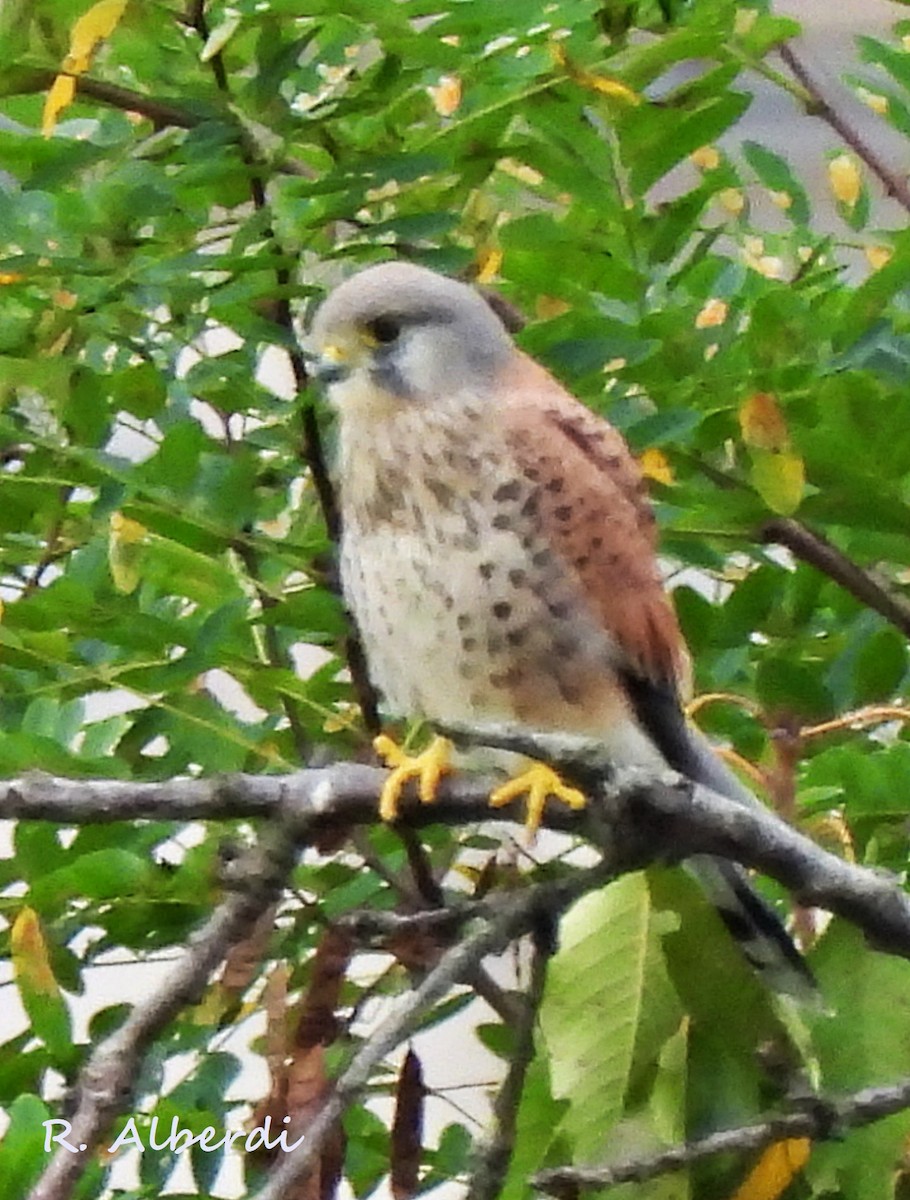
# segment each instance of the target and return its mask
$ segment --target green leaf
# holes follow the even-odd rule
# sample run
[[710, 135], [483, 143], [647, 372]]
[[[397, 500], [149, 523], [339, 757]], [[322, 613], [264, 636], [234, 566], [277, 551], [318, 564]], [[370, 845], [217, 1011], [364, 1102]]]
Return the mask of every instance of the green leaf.
[[622, 1116], [625, 1093], [631, 1077], [636, 1041], [640, 1034], [649, 955], [650, 903], [646, 880], [642, 874], [629, 875], [579, 901], [564, 918], [560, 930], [560, 949], [551, 961], [539, 1022], [547, 1052], [553, 1095], [569, 1103], [561, 1125], [572, 1141], [574, 1162], [590, 1161], [603, 1151], [611, 1127]]

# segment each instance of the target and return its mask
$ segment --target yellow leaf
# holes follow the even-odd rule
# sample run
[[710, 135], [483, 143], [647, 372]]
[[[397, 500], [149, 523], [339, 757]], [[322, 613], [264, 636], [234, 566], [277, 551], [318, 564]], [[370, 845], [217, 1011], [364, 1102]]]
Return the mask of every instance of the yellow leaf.
[[75, 93], [75, 77], [89, 69], [92, 54], [98, 44], [112, 33], [124, 13], [128, 0], [99, 0], [76, 21], [71, 32], [69, 50], [61, 68], [67, 74], [58, 74], [51, 87], [45, 102], [42, 118], [42, 133], [47, 137], [52, 134], [60, 114], [71, 104]]
[[695, 319], [695, 329], [705, 329], [721, 325], [726, 321], [729, 309], [726, 302], [717, 298], [710, 298], [697, 315]]
[[731, 188], [722, 189], [718, 194], [718, 201], [725, 210], [732, 215], [737, 216], [745, 209], [745, 199], [740, 189], [731, 187]]
[[479, 253], [475, 280], [477, 284], [484, 285], [493, 281], [497, 276], [503, 260], [503, 253], [499, 248], [489, 247]]
[[46, 137], [50, 137], [57, 123], [59, 115], [71, 104], [75, 94], [75, 79], [68, 75], [58, 75], [50, 88], [44, 104], [42, 116], [42, 134]]
[[770, 190], [769, 197], [775, 206], [783, 210], [787, 210], [792, 207], [793, 199], [789, 192]]
[[123, 594], [131, 594], [141, 581], [140, 567], [143, 545], [147, 532], [146, 528], [138, 522], [124, 516], [116, 511], [110, 518], [110, 532], [108, 548], [108, 561], [115, 588]]
[[887, 97], [881, 94], [873, 92], [859, 85], [856, 89], [857, 97], [868, 107], [878, 115], [884, 116], [888, 113], [889, 103]]
[[828, 173], [829, 183], [835, 198], [849, 208], [854, 207], [860, 196], [862, 188], [862, 180], [858, 166], [854, 159], [846, 153], [837, 156], [828, 162]]
[[542, 320], [553, 319], [571, 310], [571, 305], [563, 299], [549, 295], [543, 294], [537, 297], [535, 301], [535, 316]]
[[720, 154], [716, 148], [707, 144], [697, 149], [690, 154], [690, 161], [697, 167], [702, 170], [715, 170], [719, 165], [721, 160]]
[[645, 450], [639, 458], [639, 465], [644, 476], [665, 485], [672, 485], [674, 481], [673, 473], [668, 461], [663, 453], [659, 449], [651, 447]]
[[551, 55], [556, 65], [564, 70], [572, 81], [586, 89], [633, 106], [641, 104], [641, 97], [631, 88], [617, 79], [595, 73], [579, 67], [572, 63], [560, 42], [551, 42], [550, 47]]
[[805, 486], [805, 470], [802, 457], [790, 451], [779, 452], [755, 449], [752, 453], [751, 482], [760, 496], [771, 510], [781, 515], [791, 515], [800, 506]]
[[738, 416], [743, 439], [750, 448], [772, 451], [780, 451], [788, 449], [790, 445], [789, 431], [783, 414], [773, 395], [757, 391], [741, 405]]
[[36, 994], [58, 996], [59, 989], [50, 964], [46, 943], [38, 915], [33, 908], [26, 906], [21, 909], [14, 921], [11, 932], [11, 953], [14, 972], [18, 981]]
[[811, 1142], [806, 1138], [782, 1140], [766, 1148], [756, 1165], [731, 1200], [777, 1200], [808, 1161], [811, 1150]]
[[885, 266], [890, 260], [893, 254], [891, 248], [885, 246], [872, 245], [864, 247], [864, 251], [866, 258], [873, 270], [878, 270]]
[[78, 74], [88, 69], [91, 56], [99, 42], [110, 36], [123, 16], [128, 0], [99, 0], [76, 21], [72, 30], [68, 57], [73, 60], [68, 69]]
[[5, 286], [21, 282], [25, 279], [25, 275], [17, 272], [0, 272], [0, 286]]
[[460, 105], [462, 98], [462, 85], [458, 76], [443, 75], [440, 79], [438, 84], [427, 88], [435, 109], [440, 116], [447, 117], [453, 115]]

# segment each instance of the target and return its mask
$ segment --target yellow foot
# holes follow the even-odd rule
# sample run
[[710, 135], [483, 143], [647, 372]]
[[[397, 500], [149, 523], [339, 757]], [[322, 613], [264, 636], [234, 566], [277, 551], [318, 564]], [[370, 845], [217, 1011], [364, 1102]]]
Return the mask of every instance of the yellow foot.
[[379, 814], [383, 821], [390, 822], [397, 819], [402, 791], [410, 780], [417, 779], [419, 799], [424, 804], [434, 803], [441, 776], [452, 769], [450, 764], [452, 745], [447, 739], [437, 736], [425, 751], [415, 756], [410, 756], [387, 735], [378, 735], [372, 743], [377, 753], [392, 770], [382, 789], [379, 806]]
[[575, 810], [583, 808], [587, 801], [582, 792], [565, 784], [554, 769], [542, 763], [534, 762], [523, 772], [492, 792], [489, 801], [491, 807], [505, 806], [521, 795], [527, 794], [527, 809], [525, 826], [530, 838], [535, 835], [539, 827], [548, 797], [552, 796]]

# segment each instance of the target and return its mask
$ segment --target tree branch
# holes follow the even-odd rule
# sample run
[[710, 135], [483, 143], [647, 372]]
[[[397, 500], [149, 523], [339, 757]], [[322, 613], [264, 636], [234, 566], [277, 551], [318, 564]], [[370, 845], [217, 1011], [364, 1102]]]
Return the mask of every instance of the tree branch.
[[789, 43], [783, 43], [777, 48], [781, 58], [811, 98], [811, 103], [807, 109], [809, 115], [816, 116], [825, 121], [868, 167], [881, 182], [887, 194], [899, 202], [906, 210], [910, 212], [910, 188], [902, 175], [890, 168], [878, 154], [836, 110], [823, 95], [816, 83]]
[[885, 587], [819, 534], [792, 518], [776, 518], [765, 523], [759, 532], [760, 540], [766, 543], [772, 542], [786, 547], [799, 559], [811, 565], [836, 582], [858, 600], [883, 616], [904, 634], [910, 637], [910, 602]]
[[464, 981], [487, 955], [501, 952], [509, 943], [532, 929], [540, 912], [557, 915], [582, 894], [605, 882], [606, 874], [596, 869], [573, 879], [531, 888], [516, 896], [502, 893], [484, 906], [488, 914], [466, 938], [448, 950], [422, 982], [364, 1043], [350, 1064], [337, 1080], [331, 1095], [302, 1135], [304, 1140], [300, 1146], [286, 1156], [257, 1195], [257, 1200], [280, 1200], [317, 1160], [323, 1143], [346, 1108], [366, 1087], [376, 1066], [417, 1028], [425, 1012], [434, 1004], [445, 997], [453, 985]]
[[670, 1148], [651, 1156], [593, 1169], [560, 1168], [541, 1172], [530, 1181], [540, 1190], [563, 1200], [574, 1200], [581, 1191], [611, 1187], [627, 1182], [644, 1182], [657, 1176], [684, 1168], [704, 1158], [727, 1152], [757, 1151], [781, 1139], [804, 1137], [817, 1141], [837, 1138], [848, 1128], [859, 1128], [910, 1107], [910, 1080], [906, 1079], [893, 1086], [867, 1088], [845, 1097], [815, 1097], [808, 1100], [805, 1107], [789, 1113], [771, 1116], [755, 1124], [718, 1132], [686, 1144]]
[[481, 1149], [466, 1200], [496, 1200], [505, 1184], [514, 1149], [518, 1115], [528, 1069], [535, 1053], [534, 1032], [538, 1013], [543, 999], [548, 959], [552, 950], [550, 939], [537, 937], [533, 948], [530, 982], [520, 1018], [514, 1023], [515, 1037], [508, 1071], [494, 1101], [493, 1110], [495, 1125], [493, 1134]]
[[146, 1050], [184, 1006], [196, 1002], [211, 974], [232, 947], [246, 935], [265, 909], [277, 899], [295, 858], [291, 842], [272, 829], [269, 835], [225, 869], [232, 892], [216, 910], [203, 927], [191, 937], [186, 953], [147, 1000], [135, 1006], [123, 1024], [96, 1047], [80, 1073], [75, 1089], [77, 1103], [65, 1139], [86, 1149], [77, 1155], [61, 1145], [30, 1193], [29, 1200], [69, 1200], [75, 1186], [93, 1160], [92, 1150], [106, 1133], [115, 1117], [129, 1105]]
[[[475, 740], [525, 753], [566, 768], [582, 782], [595, 802], [580, 814], [553, 804], [546, 810], [545, 827], [581, 834], [598, 846], [613, 874], [636, 870], [655, 862], [676, 862], [698, 854], [713, 854], [741, 862], [779, 880], [803, 904], [825, 908], [855, 923], [877, 949], [910, 958], [910, 899], [893, 877], [845, 862], [821, 848], [766, 808], [739, 805], [670, 771], [657, 774], [627, 770], [612, 777], [599, 743], [561, 736], [522, 736], [509, 731], [486, 729]], [[323, 830], [379, 822], [376, 799], [386, 772], [352, 762], [280, 776], [240, 775], [149, 784], [114, 781], [67, 781], [37, 774], [0, 784], [0, 817], [45, 820], [75, 824], [144, 818], [182, 820], [271, 817], [282, 821], [298, 844], [307, 844]], [[490, 819], [488, 799], [491, 781], [465, 775], [443, 781], [435, 805], [407, 804], [400, 819], [414, 828], [435, 823], [458, 825]], [[521, 820], [520, 803], [496, 811], [502, 819]]]
[[[84, 74], [73, 76], [78, 95], [96, 100], [121, 111], [138, 113], [154, 122], [158, 127], [171, 126], [192, 129], [212, 118], [213, 112], [190, 111], [168, 101], [155, 98]], [[45, 91], [50, 88], [58, 74], [66, 74], [52, 69], [23, 69], [12, 74], [12, 78], [8, 79], [4, 90], [6, 94], [22, 95]]]

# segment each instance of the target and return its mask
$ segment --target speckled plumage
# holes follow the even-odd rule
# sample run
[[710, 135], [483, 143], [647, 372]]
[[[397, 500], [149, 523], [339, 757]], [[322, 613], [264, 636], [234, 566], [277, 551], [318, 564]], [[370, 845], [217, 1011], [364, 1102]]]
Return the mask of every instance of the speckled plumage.
[[[473, 289], [413, 265], [392, 263], [366, 269], [337, 288], [316, 315], [310, 340], [339, 418], [338, 479], [342, 517], [341, 572], [345, 597], [359, 628], [371, 674], [389, 714], [478, 727], [493, 722], [600, 738], [617, 764], [673, 767], [745, 804], [755, 802], [683, 720], [677, 693], [686, 657], [674, 613], [662, 587], [655, 555], [655, 524], [637, 465], [619, 433], [569, 395], [553, 377], [515, 346], [496, 314]], [[699, 860], [698, 871], [745, 946], [745, 954], [792, 991], [806, 972], [773, 915], [752, 895], [742, 873], [732, 865]]]
[[[629, 713], [616, 671], [630, 664], [672, 679], [681, 654], [675, 619], [661, 588], [653, 553], [653, 521], [636, 464], [618, 434], [572, 398], [545, 371], [511, 344], [494, 312], [464, 285], [442, 281], [454, 290], [453, 302], [471, 298], [472, 374], [446, 368], [430, 401], [366, 385], [357, 371], [331, 391], [340, 417], [338, 474], [344, 530], [340, 559], [344, 592], [360, 630], [373, 680], [390, 713], [478, 725], [492, 720], [615, 738], [615, 757], [636, 761], [653, 756]], [[314, 337], [327, 325], [351, 335], [347, 307], [353, 304], [365, 329], [376, 307], [370, 283], [377, 273], [428, 286], [440, 278], [400, 263], [359, 274], [336, 292], [317, 320]], [[445, 317], [441, 328], [450, 335], [455, 323]]]

